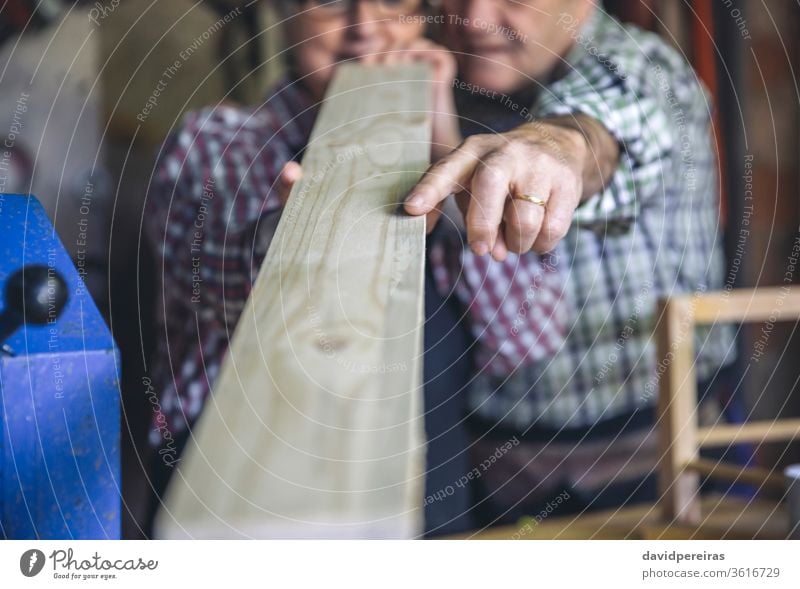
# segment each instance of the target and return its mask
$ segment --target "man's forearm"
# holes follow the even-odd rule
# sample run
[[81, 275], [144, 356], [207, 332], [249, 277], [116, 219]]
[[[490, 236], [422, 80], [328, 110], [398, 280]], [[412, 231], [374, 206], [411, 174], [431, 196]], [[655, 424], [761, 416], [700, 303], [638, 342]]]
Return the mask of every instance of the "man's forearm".
[[[583, 183], [582, 200], [585, 200], [603, 190], [611, 179], [619, 163], [620, 151], [618, 142], [598, 120], [582, 114], [573, 116], [556, 117], [540, 120], [542, 127], [554, 127], [553, 133], [563, 145], [564, 156], [576, 157], [576, 164], [581, 167]], [[564, 131], [568, 133], [559, 133], [555, 130]]]

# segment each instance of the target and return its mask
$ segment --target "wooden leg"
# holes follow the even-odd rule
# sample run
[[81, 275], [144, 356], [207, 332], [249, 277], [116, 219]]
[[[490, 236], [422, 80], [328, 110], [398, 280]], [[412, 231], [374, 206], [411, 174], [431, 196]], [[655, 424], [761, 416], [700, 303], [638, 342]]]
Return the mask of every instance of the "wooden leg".
[[696, 407], [697, 398], [693, 351], [693, 330], [694, 324], [693, 301], [691, 297], [681, 297], [666, 300], [660, 304], [657, 331], [657, 373], [660, 377], [657, 417], [660, 440], [659, 504], [664, 520], [690, 525], [698, 524], [701, 516], [698, 498], [699, 474], [686, 469], [686, 465], [695, 460], [698, 454], [697, 433], [698, 428]]

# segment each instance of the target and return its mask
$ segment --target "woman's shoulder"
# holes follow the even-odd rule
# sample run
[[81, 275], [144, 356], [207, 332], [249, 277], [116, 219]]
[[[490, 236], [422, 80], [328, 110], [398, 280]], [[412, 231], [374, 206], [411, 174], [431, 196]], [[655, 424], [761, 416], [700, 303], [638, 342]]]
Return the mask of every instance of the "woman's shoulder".
[[283, 83], [273, 88], [266, 99], [260, 104], [247, 106], [226, 102], [187, 112], [165, 142], [160, 155], [160, 160], [179, 160], [191, 166], [191, 161], [208, 162], [221, 158], [235, 157], [239, 162], [248, 159], [273, 160], [290, 157], [305, 146], [313, 124], [314, 112], [302, 95], [289, 84]]
[[221, 146], [244, 142], [258, 142], [260, 138], [267, 138], [274, 134], [276, 123], [275, 117], [267, 109], [223, 103], [187, 112], [172, 135], [173, 142], [184, 148], [196, 145], [199, 149], [212, 142]]
[[285, 80], [277, 84], [268, 92], [264, 101], [259, 104], [246, 106], [224, 101], [215, 105], [186, 113], [177, 131], [186, 140], [193, 137], [224, 142], [256, 141], [262, 146], [273, 141], [291, 143], [306, 143], [314, 117], [313, 106], [307, 97], [297, 85]]

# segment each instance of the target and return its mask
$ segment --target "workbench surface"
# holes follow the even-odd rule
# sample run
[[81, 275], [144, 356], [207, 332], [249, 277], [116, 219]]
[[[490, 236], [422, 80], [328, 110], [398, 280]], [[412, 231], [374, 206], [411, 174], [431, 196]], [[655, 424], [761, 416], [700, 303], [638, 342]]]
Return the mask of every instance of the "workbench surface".
[[663, 522], [656, 507], [650, 504], [645, 504], [584, 514], [557, 517], [552, 516], [537, 523], [532, 518], [523, 520], [516, 526], [499, 527], [460, 536], [460, 538], [487, 540], [532, 539], [546, 540], [555, 539], [722, 539], [787, 539], [788, 527], [785, 504], [761, 500], [748, 500], [736, 497], [707, 496], [701, 500], [703, 519], [699, 526], [668, 525]]

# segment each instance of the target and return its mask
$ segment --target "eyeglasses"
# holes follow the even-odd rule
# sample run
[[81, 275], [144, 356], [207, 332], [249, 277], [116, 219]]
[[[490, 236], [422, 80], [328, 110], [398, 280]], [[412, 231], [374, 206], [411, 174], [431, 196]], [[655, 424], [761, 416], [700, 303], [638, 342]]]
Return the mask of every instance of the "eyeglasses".
[[[320, 19], [329, 19], [342, 17], [352, 10], [357, 2], [362, 0], [292, 0], [292, 5], [312, 17]], [[363, 0], [369, 2], [380, 16], [391, 18], [397, 18], [403, 15], [410, 15], [420, 11], [424, 4], [424, 0]]]

